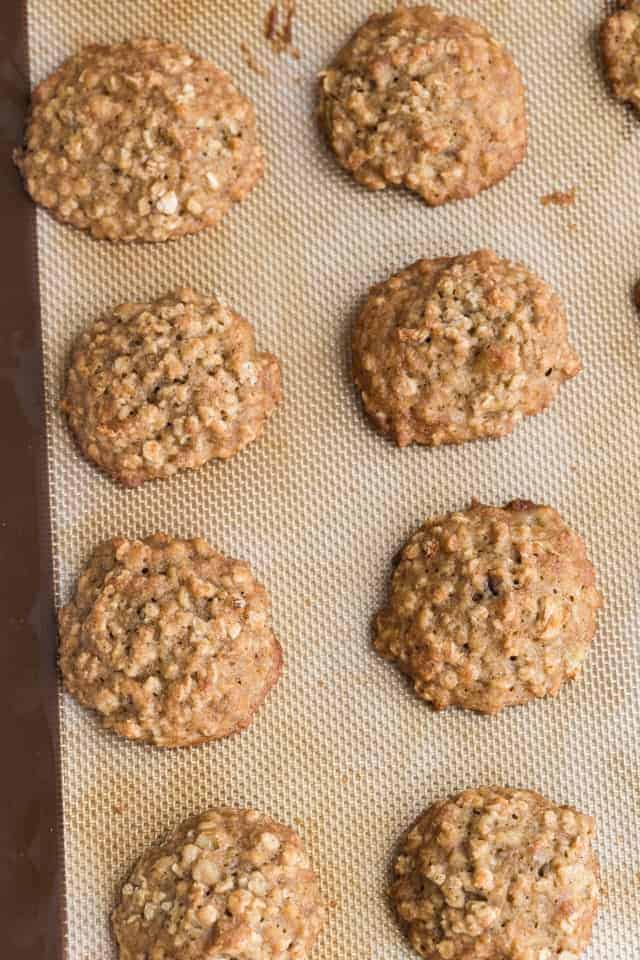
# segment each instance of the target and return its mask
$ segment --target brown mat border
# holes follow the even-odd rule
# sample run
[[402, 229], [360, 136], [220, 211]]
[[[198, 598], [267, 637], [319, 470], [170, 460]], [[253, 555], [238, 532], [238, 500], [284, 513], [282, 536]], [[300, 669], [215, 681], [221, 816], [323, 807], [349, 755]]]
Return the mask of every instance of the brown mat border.
[[0, 470], [0, 612], [3, 634], [0, 650], [0, 747], [3, 799], [0, 821], [0, 916], [2, 920], [2, 956], [12, 960], [61, 960], [63, 953], [63, 872], [61, 794], [59, 787], [59, 731], [54, 610], [48, 496], [43, 377], [34, 208], [25, 195], [11, 157], [14, 146], [20, 142], [29, 89], [26, 0], [2, 0], [0, 14], [0, 271], [2, 348], [0, 352], [0, 421], [3, 461]]

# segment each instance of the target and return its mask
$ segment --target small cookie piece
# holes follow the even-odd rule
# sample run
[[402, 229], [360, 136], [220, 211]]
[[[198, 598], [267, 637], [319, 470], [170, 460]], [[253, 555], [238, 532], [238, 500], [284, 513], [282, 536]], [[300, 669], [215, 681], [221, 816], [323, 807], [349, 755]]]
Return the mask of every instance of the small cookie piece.
[[430, 206], [471, 197], [506, 177], [523, 158], [528, 144], [524, 91], [521, 75], [510, 56], [481, 24], [463, 17], [447, 15], [429, 6], [399, 7], [388, 14], [374, 13], [346, 44], [321, 79], [320, 113], [330, 144], [341, 165], [371, 191], [402, 185], [419, 194]]
[[265, 588], [256, 582], [248, 564], [221, 555], [201, 539], [183, 540], [156, 533], [141, 541], [114, 537], [96, 548], [78, 582], [74, 598], [59, 612], [60, 664], [66, 689], [83, 705], [99, 712], [104, 726], [124, 737], [164, 747], [193, 745], [223, 737], [247, 727], [281, 672], [282, 650], [268, 623], [270, 602]]
[[614, 96], [619, 100], [631, 103], [635, 108], [640, 109], [640, 0], [628, 0], [620, 3], [621, 9], [610, 15], [602, 24], [600, 36], [600, 43], [606, 74]]
[[361, 392], [365, 409], [380, 431], [391, 436], [400, 447], [414, 442], [431, 446], [506, 436], [523, 417], [539, 413], [549, 405], [563, 382], [579, 373], [580, 361], [567, 340], [567, 321], [560, 301], [547, 284], [522, 265], [498, 258], [491, 250], [482, 250], [461, 256], [418, 261], [386, 281], [373, 287], [356, 323], [352, 339], [354, 379]]
[[232, 960], [305, 960], [323, 926], [325, 913], [316, 878], [298, 835], [291, 829], [252, 809], [214, 808], [181, 824], [173, 833], [143, 854], [121, 891], [120, 899], [110, 918], [121, 960], [137, 960], [148, 957], [154, 960]]
[[194, 233], [218, 223], [233, 203], [244, 199], [263, 173], [262, 149], [257, 143], [254, 105], [239, 93], [227, 73], [179, 45], [151, 39], [137, 39], [109, 46], [91, 45], [67, 59], [57, 71], [37, 86], [33, 92], [24, 148], [16, 151], [15, 159], [32, 199], [50, 210], [57, 220], [89, 231], [96, 238], [117, 241], [163, 241]]
[[393, 574], [388, 605], [377, 614], [374, 623], [374, 647], [384, 658], [394, 662], [410, 677], [419, 697], [432, 703], [436, 709], [457, 706], [492, 715], [507, 706], [558, 693], [563, 683], [578, 676], [596, 629], [596, 614], [603, 601], [595, 585], [595, 570], [587, 558], [585, 545], [552, 508], [516, 500], [501, 508], [474, 503], [468, 510], [431, 518], [412, 536], [401, 552]]
[[431, 806], [406, 835], [395, 863], [396, 880], [389, 891], [400, 920], [406, 927], [412, 947], [427, 960], [576, 960], [588, 944], [599, 903], [599, 866], [591, 845], [595, 829], [594, 819], [568, 806], [558, 806], [534, 791], [483, 787], [468, 790]]
[[282, 397], [279, 363], [272, 354], [256, 352], [253, 328], [247, 321], [213, 297], [207, 297], [183, 288], [150, 303], [124, 303], [79, 335], [73, 348], [62, 406], [82, 453], [122, 484], [132, 487], [148, 480], [169, 477], [181, 470], [194, 469], [213, 459], [228, 459], [262, 434], [267, 420]]

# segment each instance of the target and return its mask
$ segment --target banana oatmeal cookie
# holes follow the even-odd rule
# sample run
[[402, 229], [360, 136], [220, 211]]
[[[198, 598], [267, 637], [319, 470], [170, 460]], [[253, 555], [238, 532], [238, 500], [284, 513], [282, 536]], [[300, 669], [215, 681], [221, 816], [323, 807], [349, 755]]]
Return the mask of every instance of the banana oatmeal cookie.
[[630, 103], [640, 110], [640, 0], [621, 0], [619, 4], [621, 9], [610, 15], [602, 24], [600, 39], [605, 68], [611, 88], [616, 98]]
[[454, 705], [492, 715], [507, 706], [558, 693], [563, 683], [578, 676], [596, 630], [596, 614], [602, 603], [582, 539], [568, 527], [554, 509], [519, 500], [500, 508], [473, 503], [468, 510], [429, 519], [411, 538], [400, 553], [392, 578], [389, 601], [374, 620], [374, 648], [386, 659], [395, 662], [411, 679], [418, 695], [439, 710]]
[[599, 900], [599, 867], [591, 844], [595, 829], [594, 819], [568, 806], [558, 806], [534, 791], [482, 787], [468, 790], [431, 806], [406, 835], [395, 863], [396, 879], [389, 892], [414, 949], [427, 960], [577, 960], [589, 942]]
[[279, 361], [272, 354], [256, 352], [252, 325], [214, 298], [204, 296], [183, 288], [150, 303], [124, 303], [79, 335], [72, 352], [62, 406], [82, 453], [125, 486], [134, 486], [151, 479], [168, 477], [181, 470], [196, 468], [213, 459], [228, 459], [262, 434], [265, 423], [282, 397]]
[[269, 598], [264, 587], [256, 582], [248, 564], [221, 555], [201, 539], [181, 540], [157, 533], [141, 541], [114, 537], [96, 548], [78, 582], [74, 598], [59, 613], [61, 670], [67, 690], [84, 706], [99, 712], [104, 726], [125, 737], [165, 747], [192, 745], [224, 737], [246, 727], [281, 673], [282, 650], [269, 625]]
[[136, 39], [110, 46], [90, 45], [68, 59], [59, 69], [34, 89], [24, 148], [14, 154], [31, 198], [51, 211], [58, 220], [89, 231], [95, 238], [126, 241], [162, 241], [194, 233], [219, 222], [233, 203], [243, 199], [263, 174], [263, 156], [257, 140], [254, 106], [238, 92], [228, 74], [179, 45], [151, 39]]
[[325, 913], [316, 878], [299, 836], [291, 829], [254, 810], [221, 807], [184, 821], [173, 833], [145, 853], [122, 888], [119, 902], [112, 914], [112, 926], [119, 949], [120, 960], [230, 960], [305, 960], [323, 926]]
[[387, 280], [373, 287], [355, 325], [352, 341], [354, 379], [361, 392], [366, 412], [380, 431], [391, 436], [400, 447], [415, 443], [434, 446], [508, 435], [521, 418], [539, 413], [551, 403], [563, 382], [579, 373], [581, 363], [567, 340], [567, 322], [561, 303], [550, 287], [524, 266], [500, 258], [488, 249], [464, 255], [417, 262]]
[[341, 165], [363, 185], [373, 190], [402, 185], [419, 194], [430, 206], [472, 196], [505, 178], [525, 156], [527, 137], [524, 90], [521, 75], [510, 56], [481, 24], [463, 17], [447, 15], [429, 6], [399, 7], [389, 13], [374, 13], [356, 32], [321, 77], [320, 113], [330, 144]]

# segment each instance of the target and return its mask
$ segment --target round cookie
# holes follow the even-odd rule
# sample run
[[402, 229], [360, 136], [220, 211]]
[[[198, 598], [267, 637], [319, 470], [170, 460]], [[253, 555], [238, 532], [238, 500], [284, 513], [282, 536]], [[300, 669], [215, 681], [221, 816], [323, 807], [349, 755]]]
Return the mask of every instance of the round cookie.
[[640, 0], [624, 0], [619, 5], [621, 9], [609, 16], [602, 24], [600, 38], [601, 48], [608, 80], [615, 97], [622, 101], [628, 102], [640, 110]]
[[391, 888], [391, 898], [415, 951], [428, 960], [576, 960], [589, 943], [599, 900], [599, 866], [591, 845], [595, 827], [593, 818], [567, 806], [558, 806], [533, 791], [481, 787], [470, 789], [428, 808], [405, 837], [395, 864], [396, 879]]
[[72, 600], [59, 612], [60, 664], [66, 690], [84, 706], [97, 711], [105, 727], [127, 738], [165, 747], [187, 746], [218, 739], [247, 727], [281, 672], [282, 650], [269, 625], [270, 602], [265, 588], [256, 582], [248, 564], [220, 555], [202, 539], [180, 540], [157, 533], [143, 540], [111, 539], [96, 548], [79, 580]]
[[523, 158], [528, 144], [524, 91], [521, 75], [510, 56], [481, 24], [463, 17], [447, 15], [429, 6], [399, 7], [390, 13], [374, 13], [345, 45], [321, 78], [320, 115], [330, 144], [340, 164], [371, 191], [402, 185], [419, 194], [430, 205], [471, 197], [506, 177]]
[[372, 288], [356, 322], [352, 338], [353, 374], [367, 413], [380, 431], [391, 436], [400, 447], [414, 442], [432, 446], [506, 436], [523, 417], [539, 413], [551, 403], [563, 382], [579, 373], [581, 363], [567, 340], [567, 321], [559, 299], [547, 285], [524, 266], [500, 258], [488, 249], [459, 256], [419, 261]]
[[213, 297], [206, 297], [183, 288], [150, 303], [124, 303], [79, 335], [73, 348], [62, 405], [82, 453], [123, 485], [134, 486], [151, 479], [168, 477], [181, 470], [196, 468], [213, 459], [228, 459], [263, 433], [265, 423], [282, 397], [279, 363], [272, 354], [256, 352], [252, 325]]
[[596, 630], [596, 614], [602, 603], [584, 544], [552, 508], [516, 500], [502, 508], [473, 503], [468, 510], [431, 518], [411, 537], [398, 556], [387, 605], [375, 616], [373, 647], [386, 659], [394, 662], [411, 678], [417, 695], [440, 710], [453, 705], [492, 715], [507, 706], [558, 693], [564, 683], [578, 676]]
[[227, 960], [306, 960], [326, 918], [316, 878], [298, 835], [293, 830], [251, 809], [215, 808], [182, 823], [172, 834], [143, 854], [122, 889], [118, 904], [112, 914], [112, 928], [119, 947], [119, 960], [139, 960], [143, 957], [172, 960]]
[[109, 46], [91, 45], [67, 59], [55, 73], [34, 88], [24, 147], [14, 154], [30, 195], [60, 221], [89, 231], [95, 238], [124, 241], [162, 241], [194, 233], [219, 222], [232, 204], [245, 198], [263, 173], [263, 157], [257, 139], [254, 109], [225, 72], [177, 44], [151, 39], [137, 39]]

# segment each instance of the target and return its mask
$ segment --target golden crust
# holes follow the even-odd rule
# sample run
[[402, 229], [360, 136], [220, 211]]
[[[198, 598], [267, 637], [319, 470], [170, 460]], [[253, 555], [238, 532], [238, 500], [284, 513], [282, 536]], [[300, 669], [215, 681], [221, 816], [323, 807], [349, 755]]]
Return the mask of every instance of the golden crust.
[[600, 36], [600, 43], [607, 76], [613, 93], [619, 100], [628, 102], [640, 110], [640, 1], [633, 0], [619, 4], [622, 8], [607, 18], [602, 24]]
[[411, 678], [417, 694], [439, 710], [454, 705], [492, 715], [505, 707], [556, 694], [565, 682], [578, 676], [596, 630], [596, 616], [602, 602], [584, 544], [552, 508], [517, 500], [501, 508], [474, 503], [468, 510], [430, 519], [413, 535], [403, 549], [392, 577], [389, 601], [374, 620], [374, 647], [384, 658], [394, 662]]
[[146, 851], [123, 886], [118, 903], [112, 914], [112, 927], [119, 949], [120, 960], [138, 960], [142, 957], [200, 960], [204, 958], [251, 958], [255, 960], [305, 960], [324, 922], [325, 914], [315, 875], [297, 833], [255, 810], [224, 808], [214, 808], [181, 824], [172, 834]]
[[551, 403], [563, 382], [579, 373], [580, 361], [567, 340], [567, 321], [560, 301], [547, 284], [522, 265], [498, 258], [491, 250], [482, 250], [456, 257], [419, 261], [372, 289], [356, 323], [352, 337], [354, 379], [361, 392], [365, 409], [380, 431], [390, 435], [400, 447], [413, 443], [436, 445], [508, 435], [521, 418], [539, 413]]
[[418, 193], [430, 205], [471, 197], [507, 176], [522, 159], [526, 151], [527, 133], [524, 91], [521, 75], [509, 55], [478, 22], [462, 17], [448, 16], [429, 6], [399, 7], [388, 14], [373, 14], [343, 48], [322, 76], [320, 113], [330, 144], [342, 166], [366, 187], [373, 190], [402, 185]]
[[34, 90], [24, 148], [16, 151], [15, 158], [31, 197], [61, 221], [89, 231], [95, 238], [123, 241], [163, 241], [198, 232], [219, 222], [232, 204], [245, 198], [264, 172], [262, 151], [257, 142], [254, 106], [236, 90], [228, 74], [177, 44], [150, 39], [137, 39], [109, 46], [90, 45], [68, 59]]
[[73, 349], [61, 406], [83, 454], [125, 486], [134, 486], [148, 480], [170, 477], [180, 470], [195, 469], [213, 459], [228, 459], [261, 435], [282, 394], [280, 368], [274, 355], [256, 352], [253, 329], [248, 322], [214, 298], [202, 296], [187, 288], [170, 293], [150, 304], [124, 303], [79, 335]]
[[404, 838], [395, 866], [396, 879], [391, 889], [391, 898], [415, 951], [428, 960], [576, 960], [589, 943], [599, 900], [599, 866], [591, 845], [595, 829], [594, 819], [568, 806], [558, 806], [533, 791], [481, 787], [470, 789], [428, 808]]
[[178, 540], [159, 533], [137, 542], [115, 537], [96, 548], [78, 582], [74, 598], [59, 613], [61, 671], [67, 690], [84, 706], [99, 712], [104, 726], [125, 737], [165, 747], [187, 746], [225, 737], [250, 725], [253, 715], [277, 681], [282, 668], [282, 650], [268, 623], [270, 603], [265, 588], [254, 579], [248, 564], [219, 555], [204, 540]]

